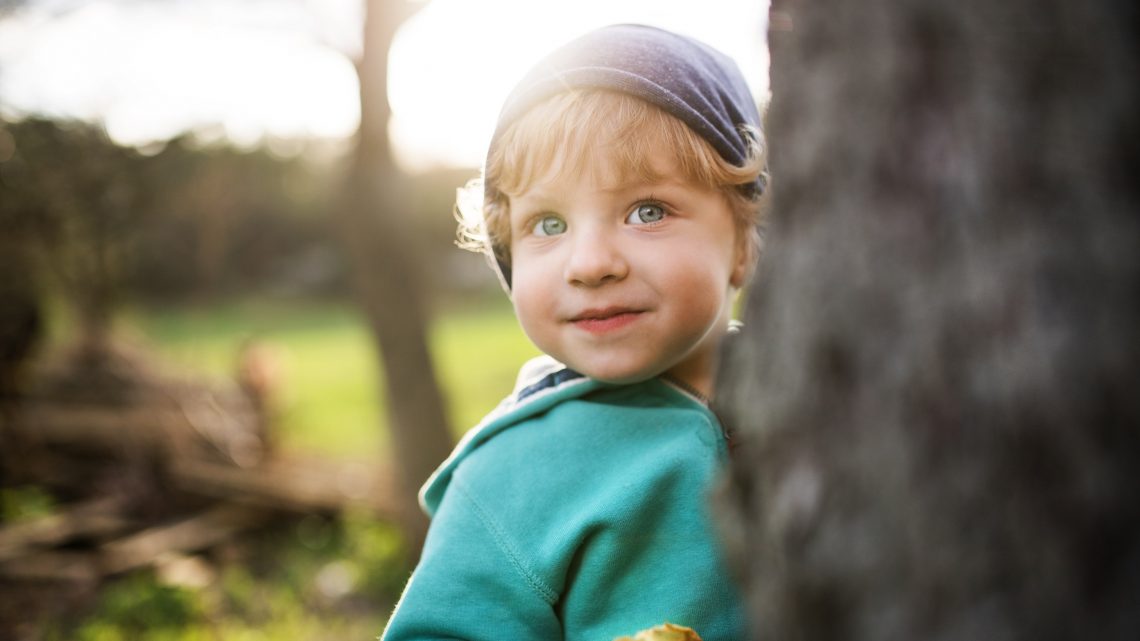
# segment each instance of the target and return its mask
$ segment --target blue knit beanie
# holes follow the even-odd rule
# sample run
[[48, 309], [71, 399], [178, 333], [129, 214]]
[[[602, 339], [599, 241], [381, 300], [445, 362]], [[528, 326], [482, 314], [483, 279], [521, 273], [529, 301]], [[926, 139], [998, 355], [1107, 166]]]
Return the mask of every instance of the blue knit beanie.
[[[677, 118], [706, 140], [729, 163], [740, 166], [746, 162], [751, 141], [743, 126], [761, 130], [760, 115], [748, 86], [736, 64], [725, 55], [694, 39], [650, 26], [627, 24], [600, 28], [564, 45], [543, 59], [526, 74], [506, 99], [489, 146], [488, 158], [503, 133], [528, 110], [558, 93], [576, 89], [602, 89], [622, 92], [650, 103]], [[511, 281], [510, 266], [499, 257], [494, 257], [504, 284], [509, 288]], [[765, 189], [762, 176], [754, 184], [741, 187], [757, 197]], [[485, 185], [488, 200], [496, 194], [494, 185]]]

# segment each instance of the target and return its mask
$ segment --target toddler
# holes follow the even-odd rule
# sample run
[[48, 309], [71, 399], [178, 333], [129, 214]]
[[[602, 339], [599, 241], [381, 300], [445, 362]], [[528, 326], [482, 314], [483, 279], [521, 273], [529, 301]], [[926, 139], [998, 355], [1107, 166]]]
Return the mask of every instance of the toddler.
[[382, 637], [388, 641], [418, 639], [606, 641], [667, 622], [692, 628], [706, 641], [744, 638], [742, 609], [718, 548], [706, 501], [710, 484], [727, 453], [727, 437], [707, 405], [713, 386], [718, 346], [730, 328], [732, 301], [752, 271], [759, 247], [758, 223], [765, 182], [759, 111], [740, 73], [727, 57], [687, 37], [640, 25], [618, 25], [591, 32], [547, 56], [518, 84], [505, 103], [487, 155], [479, 224], [464, 235], [490, 255], [526, 334], [547, 355], [524, 366], [514, 393], [467, 435], [421, 491], [421, 502], [433, 519], [421, 559]]

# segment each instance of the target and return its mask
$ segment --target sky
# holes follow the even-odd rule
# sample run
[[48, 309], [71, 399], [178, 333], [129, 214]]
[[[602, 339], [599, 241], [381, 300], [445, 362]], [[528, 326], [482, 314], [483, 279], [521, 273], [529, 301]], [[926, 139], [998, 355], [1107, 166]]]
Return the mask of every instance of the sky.
[[[244, 147], [266, 142], [282, 147], [297, 139], [346, 140], [359, 122], [357, 83], [352, 61], [360, 50], [361, 0], [32, 0], [0, 19], [0, 110], [11, 116], [38, 113], [103, 122], [113, 140], [143, 147], [193, 129], [208, 139], [223, 137]], [[389, 91], [393, 112], [390, 130], [398, 160], [407, 170], [478, 166], [502, 101], [513, 84], [542, 54], [592, 28], [615, 22], [644, 22], [684, 33], [705, 41], [736, 59], [759, 97], [767, 94], [766, 2], [762, 0], [572, 0], [395, 0], [420, 7], [400, 29], [390, 52]]]

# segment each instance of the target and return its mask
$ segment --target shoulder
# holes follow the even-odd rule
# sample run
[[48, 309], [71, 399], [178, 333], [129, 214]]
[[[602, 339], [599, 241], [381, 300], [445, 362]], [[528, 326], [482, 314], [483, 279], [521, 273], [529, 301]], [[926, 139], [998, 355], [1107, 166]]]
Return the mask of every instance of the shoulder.
[[719, 423], [704, 406], [664, 382], [655, 379], [632, 385], [601, 386], [562, 399], [540, 412], [527, 415], [468, 452], [453, 473], [478, 494], [504, 499], [522, 491], [522, 503], [537, 495], [558, 496], [565, 500], [578, 493], [593, 495], [597, 486], [628, 488], [660, 485], [658, 476], [710, 478], [726, 450]]
[[[523, 386], [516, 393], [516, 402], [510, 411], [498, 415], [504, 419], [490, 431], [494, 437], [493, 447], [484, 448], [485, 452], [516, 446], [545, 449], [559, 449], [566, 444], [581, 442], [598, 445], [632, 442], [644, 445], [660, 439], [670, 440], [687, 433], [716, 435], [720, 429], [715, 417], [700, 400], [680, 387], [659, 379], [624, 385], [605, 384], [581, 376], [571, 370], [563, 369], [547, 373], [539, 379]], [[484, 444], [492, 445], [489, 438]]]
[[536, 474], [538, 482], [549, 483], [562, 477], [554, 468], [571, 465], [576, 469], [621, 464], [624, 458], [641, 458], [661, 454], [663, 450], [677, 450], [670, 460], [685, 455], [700, 457], [710, 453], [722, 457], [725, 449], [720, 427], [712, 413], [696, 398], [657, 378], [631, 385], [609, 385], [587, 378], [546, 356], [528, 362], [521, 371], [514, 392], [465, 437], [420, 491], [421, 504], [429, 514], [433, 514], [456, 473], [462, 468], [464, 477], [483, 486], [511, 482]]
[[436, 470], [420, 490], [419, 497], [421, 506], [429, 515], [434, 513], [449, 485], [456, 469], [474, 452], [483, 448], [485, 444], [500, 434], [526, 422], [529, 417], [542, 414], [566, 399], [582, 395], [597, 388], [600, 384], [565, 367], [553, 359], [544, 356], [528, 361], [521, 370], [514, 391], [507, 397], [477, 425], [466, 433], [449, 456]]

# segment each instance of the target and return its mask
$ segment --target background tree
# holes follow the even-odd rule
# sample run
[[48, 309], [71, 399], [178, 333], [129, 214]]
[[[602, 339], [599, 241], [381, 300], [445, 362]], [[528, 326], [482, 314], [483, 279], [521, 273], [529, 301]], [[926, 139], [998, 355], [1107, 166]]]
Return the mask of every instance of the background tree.
[[137, 231], [137, 247], [128, 266], [126, 286], [133, 297], [150, 302], [207, 302], [229, 297], [304, 294], [317, 297], [340, 294], [345, 290], [340, 248], [326, 209], [334, 169], [305, 161], [304, 155], [286, 159], [261, 148], [242, 150], [223, 145], [203, 145], [188, 135], [172, 140], [146, 161], [147, 174], [135, 178], [154, 185], [153, 211]]
[[44, 334], [44, 310], [35, 273], [36, 260], [35, 249], [40, 208], [27, 191], [27, 186], [19, 184], [26, 178], [26, 168], [21, 166], [20, 175], [12, 176], [13, 162], [20, 163], [16, 158], [16, 137], [9, 128], [0, 128], [0, 194], [4, 195], [0, 203], [0, 226], [5, 231], [0, 236], [0, 432], [6, 419], [6, 405], [17, 396], [21, 386], [22, 372], [41, 342]]
[[29, 119], [6, 127], [4, 133], [12, 149], [3, 163], [0, 184], [4, 198], [0, 207], [0, 218], [9, 232], [5, 241], [9, 260], [21, 262], [4, 277], [23, 284], [18, 288], [40, 291], [33, 283], [38, 266], [47, 266], [77, 317], [81, 344], [86, 355], [97, 358], [107, 345], [113, 309], [120, 296], [123, 265], [132, 248], [136, 230], [148, 211], [149, 182], [141, 178], [145, 161], [137, 152], [114, 145], [99, 127], [73, 122], [60, 123], [39, 119]]
[[352, 264], [357, 294], [382, 360], [391, 439], [406, 502], [405, 525], [415, 548], [426, 529], [426, 519], [416, 507], [415, 494], [419, 487], [450, 452], [451, 441], [443, 398], [427, 346], [427, 318], [419, 262], [408, 229], [407, 215], [411, 207], [406, 178], [394, 162], [388, 138], [387, 61], [389, 47], [399, 25], [410, 15], [409, 4], [395, 0], [371, 0], [367, 1], [363, 51], [357, 67], [360, 84], [361, 121], [341, 203], [337, 207], [341, 229]]
[[876, 0], [869, 2], [776, 2], [772, 12], [772, 104], [769, 126], [775, 202], [767, 249], [747, 304], [745, 334], [727, 357], [718, 395], [724, 417], [741, 433], [723, 519], [744, 581], [755, 639], [1132, 639], [1140, 623], [1140, 399], [1134, 390], [1140, 374], [1140, 184], [1136, 179], [1140, 150], [1140, 10], [1131, 2], [1038, 0]]

